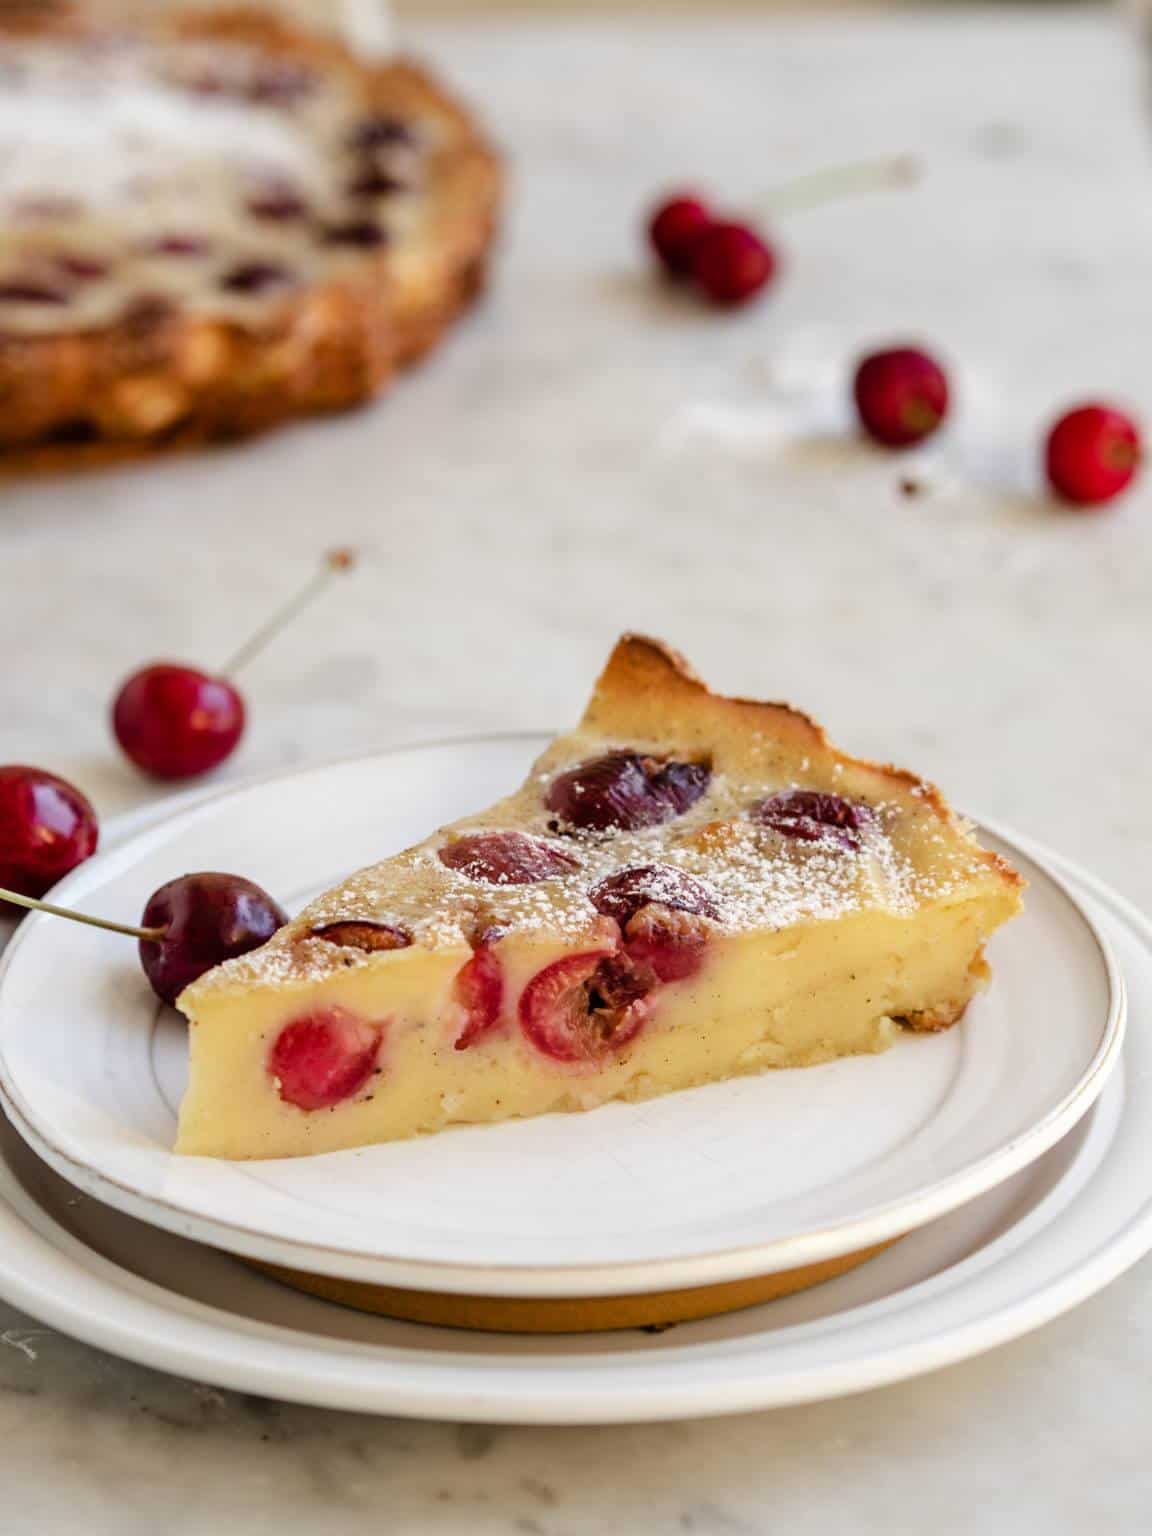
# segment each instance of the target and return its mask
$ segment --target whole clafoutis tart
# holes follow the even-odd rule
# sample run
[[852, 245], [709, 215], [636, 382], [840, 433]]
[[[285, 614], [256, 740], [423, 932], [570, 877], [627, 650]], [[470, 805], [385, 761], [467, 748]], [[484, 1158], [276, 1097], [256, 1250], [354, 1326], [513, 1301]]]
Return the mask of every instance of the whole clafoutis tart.
[[511, 797], [356, 875], [317, 900], [260, 949], [208, 972], [179, 998], [191, 1025], [191, 1083], [181, 1110], [178, 1151], [251, 1159], [318, 1153], [438, 1131], [448, 1126], [594, 1108], [780, 1067], [797, 1067], [886, 1048], [903, 1031], [937, 1031], [955, 1023], [987, 976], [984, 943], [1021, 906], [1021, 877], [978, 842], [934, 788], [909, 774], [839, 754], [816, 724], [791, 708], [714, 695], [672, 650], [632, 635], [618, 642], [578, 728], [555, 739]]
[[428, 349], [481, 282], [499, 205], [498, 160], [472, 118], [421, 68], [405, 61], [363, 61], [335, 41], [297, 29], [269, 11], [193, 8], [127, 29], [100, 22], [100, 6], [19, 5], [0, 18], [0, 447], [154, 442], [240, 436], [305, 413], [347, 408], [375, 394], [395, 369]]

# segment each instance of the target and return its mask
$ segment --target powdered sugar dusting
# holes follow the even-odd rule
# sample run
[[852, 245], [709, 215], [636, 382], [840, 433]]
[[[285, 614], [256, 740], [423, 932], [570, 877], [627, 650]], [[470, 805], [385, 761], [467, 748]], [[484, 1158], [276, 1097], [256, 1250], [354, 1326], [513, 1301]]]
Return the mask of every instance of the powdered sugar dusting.
[[[590, 745], [607, 752], [623, 745], [574, 734], [553, 744], [520, 791], [482, 814], [441, 830], [424, 843], [360, 872], [316, 901], [263, 949], [223, 967], [199, 985], [266, 985], [321, 980], [340, 967], [388, 963], [389, 957], [348, 950], [308, 937], [313, 929], [330, 923], [359, 920], [401, 925], [425, 950], [466, 949], [485, 931], [496, 927], [506, 935], [535, 933], [594, 948], [603, 935], [602, 920], [588, 896], [591, 889], [609, 876], [635, 866], [667, 865], [703, 881], [716, 896], [717, 916], [706, 921], [721, 932], [777, 931], [804, 924], [828, 922], [870, 908], [906, 917], [923, 905], [955, 897], [987, 872], [983, 854], [961, 826], [910, 781], [886, 799], [870, 798], [856, 848], [831, 835], [806, 842], [749, 819], [748, 808], [767, 795], [794, 787], [849, 788], [843, 780], [872, 777], [831, 753], [803, 758], [803, 773], [749, 777], [748, 764], [771, 756], [771, 741], [744, 742], [743, 772], [731, 775], [716, 762], [707, 792], [688, 812], [664, 824], [635, 831], [567, 835], [543, 803], [551, 778], [587, 760]], [[580, 862], [537, 883], [510, 885], [475, 879], [442, 863], [437, 852], [450, 835], [513, 828], [547, 840]]]

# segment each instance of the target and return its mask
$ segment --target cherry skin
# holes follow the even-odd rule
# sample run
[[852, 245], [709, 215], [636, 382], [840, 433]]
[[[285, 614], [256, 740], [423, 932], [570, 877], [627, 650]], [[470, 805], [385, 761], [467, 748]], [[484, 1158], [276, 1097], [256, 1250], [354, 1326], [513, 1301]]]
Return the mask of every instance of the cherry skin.
[[544, 804], [557, 815], [560, 830], [566, 827], [586, 831], [630, 830], [664, 823], [688, 810], [706, 793], [712, 773], [706, 764], [657, 758], [629, 751], [617, 751], [586, 761], [554, 778], [547, 791]]
[[652, 1007], [646, 996], [648, 982], [610, 952], [596, 951], [557, 960], [532, 977], [522, 993], [519, 1006], [520, 1024], [525, 1037], [538, 1051], [556, 1061], [590, 1064], [605, 1060], [635, 1039], [648, 1019]]
[[949, 404], [949, 386], [947, 376], [938, 362], [925, 352], [914, 348], [903, 347], [873, 353], [863, 358], [857, 366], [853, 387], [854, 399], [860, 423], [865, 433], [877, 443], [890, 448], [904, 448], [919, 443], [933, 434], [945, 419]]
[[1087, 404], [1067, 412], [1052, 427], [1046, 442], [1045, 463], [1048, 481], [1054, 493], [1068, 504], [1081, 507], [1096, 507], [1111, 501], [1129, 485], [1138, 472], [1142, 455], [1141, 436], [1135, 423], [1121, 411], [1099, 404]]
[[749, 301], [770, 284], [777, 271], [778, 259], [773, 248], [750, 227], [736, 222], [715, 222], [705, 229], [692, 241], [689, 258], [691, 275], [696, 284], [714, 304], [729, 307], [741, 305]]
[[[0, 766], [0, 885], [32, 898], [40, 898], [62, 878], [96, 851], [99, 835], [96, 814], [86, 797], [65, 780], [39, 769], [22, 765]], [[15, 910], [0, 901], [0, 913]]]
[[211, 872], [184, 875], [164, 885], [152, 895], [144, 911], [140, 926], [165, 930], [160, 939], [139, 941], [140, 962], [156, 994], [166, 1003], [173, 1004], [185, 988], [218, 964], [249, 952], [262, 945], [289, 920], [285, 912], [260, 886], [240, 876]]
[[280, 1099], [306, 1111], [329, 1108], [356, 1093], [374, 1072], [383, 1033], [381, 1027], [367, 1022], [340, 1008], [327, 1008], [298, 1018], [281, 1029], [268, 1056], [268, 1072], [276, 1081]]
[[833, 793], [792, 788], [752, 804], [748, 811], [753, 821], [786, 837], [805, 842], [831, 841], [849, 849], [858, 849], [862, 842], [862, 833], [875, 822], [875, 813], [871, 806]]
[[647, 228], [648, 237], [652, 248], [668, 275], [675, 277], [685, 277], [691, 270], [691, 253], [696, 240], [713, 223], [711, 212], [703, 201], [690, 194], [680, 194], [663, 202], [651, 214]]
[[442, 847], [437, 854], [441, 863], [473, 880], [500, 885], [530, 884], [578, 869], [578, 862], [570, 854], [550, 843], [515, 831], [499, 832], [494, 831], [462, 835]]
[[227, 679], [211, 676], [197, 669], [173, 663], [156, 663], [138, 671], [122, 685], [113, 705], [112, 722], [116, 738], [126, 755], [142, 772], [161, 780], [174, 781], [196, 777], [216, 767], [231, 755], [243, 735], [246, 715], [242, 696]]
[[462, 1010], [464, 1022], [454, 1042], [454, 1049], [458, 1051], [469, 1049], [492, 1034], [500, 1022], [504, 997], [504, 978], [501, 964], [491, 950], [496, 936], [483, 936], [474, 948], [472, 957], [458, 973], [454, 986], [454, 998]]

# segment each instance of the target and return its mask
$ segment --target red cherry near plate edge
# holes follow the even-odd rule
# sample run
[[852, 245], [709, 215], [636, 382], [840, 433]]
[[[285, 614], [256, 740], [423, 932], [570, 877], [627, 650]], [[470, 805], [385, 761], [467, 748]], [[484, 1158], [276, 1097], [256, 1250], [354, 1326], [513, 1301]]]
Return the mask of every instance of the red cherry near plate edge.
[[0, 907], [6, 902], [137, 939], [141, 964], [155, 993], [166, 1003], [173, 1004], [184, 988], [221, 962], [247, 953], [264, 943], [289, 920], [281, 907], [261, 887], [241, 877], [215, 872], [187, 874], [163, 885], [147, 902], [141, 925], [123, 924], [28, 897], [16, 891], [0, 888]]
[[[96, 813], [87, 798], [67, 781], [38, 768], [22, 765], [0, 765], [0, 884], [25, 897], [38, 898], [97, 850], [99, 835]], [[6, 904], [0, 899], [0, 916]]]
[[348, 549], [330, 551], [316, 575], [260, 628], [218, 673], [211, 674], [183, 663], [157, 662], [138, 670], [121, 685], [112, 708], [112, 730], [125, 755], [144, 773], [159, 780], [176, 781], [197, 777], [219, 766], [234, 752], [244, 732], [247, 715], [244, 700], [232, 678], [257, 655], [284, 626], [318, 596], [335, 574], [352, 570], [356, 555]]

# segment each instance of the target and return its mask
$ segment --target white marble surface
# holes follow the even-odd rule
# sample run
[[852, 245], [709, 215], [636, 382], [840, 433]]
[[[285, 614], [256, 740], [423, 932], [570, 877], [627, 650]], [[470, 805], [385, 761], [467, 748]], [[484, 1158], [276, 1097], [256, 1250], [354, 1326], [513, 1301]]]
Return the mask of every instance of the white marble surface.
[[[1055, 843], [1146, 903], [1152, 899], [1152, 797], [1147, 790], [1152, 484], [1099, 519], [1059, 515], [1034, 498], [1029, 461], [1040, 422], [1063, 400], [1101, 391], [1130, 400], [1152, 421], [1152, 187], [1134, 41], [1111, 9], [981, 8], [845, 17], [470, 22], [424, 29], [416, 38], [484, 102], [517, 167], [509, 244], [492, 299], [435, 361], [376, 411], [219, 455], [64, 482], [0, 483], [0, 758], [35, 760], [78, 779], [109, 813], [150, 793], [111, 754], [103, 719], [119, 676], [161, 652], [212, 663], [338, 539], [363, 545], [366, 569], [251, 669], [252, 736], [226, 778], [429, 734], [570, 720], [612, 635], [627, 625], [666, 634], [732, 690], [791, 696], [831, 724], [842, 742], [939, 776], [956, 799]], [[122, 1364], [0, 1309], [1, 1526], [6, 1533], [466, 1533], [470, 1536], [791, 1532], [1144, 1531], [1152, 1482], [1146, 1444], [1152, 1332], [1147, 1263], [1073, 1315], [988, 1358], [856, 1400], [728, 1421], [621, 1430], [510, 1431], [373, 1421], [223, 1394]], [[636, 211], [663, 183], [696, 177], [745, 204], [793, 173], [848, 157], [908, 149], [928, 172], [918, 190], [797, 214], [782, 227], [789, 268], [772, 300], [756, 311], [721, 319], [666, 300], [648, 281], [635, 246]], [[911, 333], [931, 338], [954, 359], [965, 387], [960, 425], [934, 456], [929, 497], [899, 496], [900, 464], [835, 438], [837, 374], [861, 342]]]

